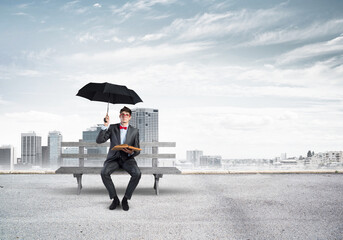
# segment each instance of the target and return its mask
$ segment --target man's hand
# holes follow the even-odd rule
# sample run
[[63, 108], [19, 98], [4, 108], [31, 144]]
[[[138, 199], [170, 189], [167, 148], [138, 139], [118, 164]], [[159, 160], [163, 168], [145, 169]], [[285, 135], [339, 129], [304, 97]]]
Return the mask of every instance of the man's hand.
[[107, 113], [104, 119], [104, 126], [106, 126], [106, 128], [109, 124], [110, 119]]
[[131, 150], [127, 148], [124, 148], [121, 150], [131, 155], [132, 153], [133, 155], [134, 150]]

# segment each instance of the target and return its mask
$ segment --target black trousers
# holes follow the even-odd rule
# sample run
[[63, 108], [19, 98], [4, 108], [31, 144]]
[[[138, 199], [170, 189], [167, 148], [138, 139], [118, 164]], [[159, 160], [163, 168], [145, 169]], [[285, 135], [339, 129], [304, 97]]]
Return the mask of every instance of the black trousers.
[[110, 199], [112, 199], [117, 196], [116, 190], [110, 175], [116, 170], [116, 169], [121, 168], [128, 172], [131, 176], [130, 180], [126, 189], [125, 196], [127, 199], [131, 199], [131, 197], [139, 182], [141, 177], [141, 172], [135, 160], [131, 158], [131, 159], [124, 160], [120, 159], [109, 161], [104, 163], [104, 167], [102, 169], [101, 174], [102, 180], [109, 194]]

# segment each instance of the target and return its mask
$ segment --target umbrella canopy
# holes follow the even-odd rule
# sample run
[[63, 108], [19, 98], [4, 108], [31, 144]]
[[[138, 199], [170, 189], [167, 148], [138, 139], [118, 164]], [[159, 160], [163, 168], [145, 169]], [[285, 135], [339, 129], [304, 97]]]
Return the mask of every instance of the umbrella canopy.
[[[126, 86], [113, 84], [105, 82], [106, 83], [88, 83], [78, 91], [77, 96], [83, 97], [88, 99], [92, 101], [97, 101], [110, 103], [117, 104], [135, 104], [139, 102], [143, 102], [141, 98], [137, 95], [135, 91], [127, 88]], [[107, 112], [108, 114], [108, 107]]]
[[139, 102], [142, 102], [141, 98], [137, 95], [135, 91], [129, 89], [125, 86], [113, 84], [105, 82], [106, 83], [88, 83], [78, 91], [77, 96], [83, 97], [88, 99], [92, 101], [98, 101], [116, 104], [121, 103], [131, 104], [135, 104]]

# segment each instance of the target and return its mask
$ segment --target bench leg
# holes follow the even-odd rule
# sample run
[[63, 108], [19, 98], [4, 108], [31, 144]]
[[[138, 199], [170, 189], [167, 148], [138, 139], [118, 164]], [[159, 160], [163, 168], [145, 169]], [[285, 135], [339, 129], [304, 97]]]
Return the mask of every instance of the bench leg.
[[82, 174], [74, 174], [74, 177], [76, 177], [78, 186], [77, 189], [77, 195], [80, 195], [82, 187]]
[[163, 176], [163, 174], [153, 174], [155, 179], [154, 183], [154, 187], [156, 195], [159, 195], [159, 178], [162, 178]]

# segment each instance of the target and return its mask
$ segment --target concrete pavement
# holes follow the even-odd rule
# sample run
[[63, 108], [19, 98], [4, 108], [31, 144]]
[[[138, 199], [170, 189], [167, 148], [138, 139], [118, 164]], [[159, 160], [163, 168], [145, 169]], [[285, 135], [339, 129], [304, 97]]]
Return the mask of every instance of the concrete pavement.
[[[165, 175], [160, 181], [160, 196], [154, 195], [153, 184], [153, 176], [143, 176], [130, 204], [130, 210], [126, 213], [120, 208], [113, 211], [108, 210], [110, 201], [99, 176], [86, 174], [83, 178], [83, 189], [81, 195], [76, 195], [76, 180], [70, 175], [59, 175], [5, 174], [0, 176], [0, 239], [343, 239], [343, 174], [251, 174], [217, 175]], [[129, 176], [112, 176], [120, 198], [124, 195]]]

